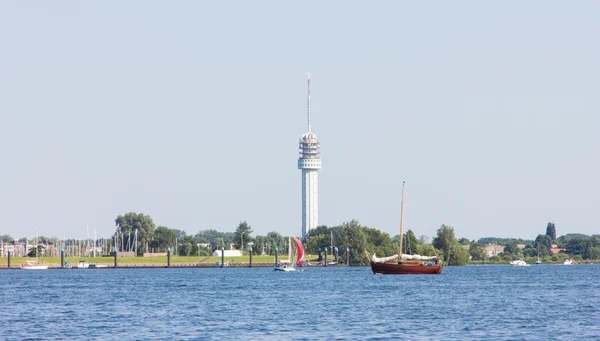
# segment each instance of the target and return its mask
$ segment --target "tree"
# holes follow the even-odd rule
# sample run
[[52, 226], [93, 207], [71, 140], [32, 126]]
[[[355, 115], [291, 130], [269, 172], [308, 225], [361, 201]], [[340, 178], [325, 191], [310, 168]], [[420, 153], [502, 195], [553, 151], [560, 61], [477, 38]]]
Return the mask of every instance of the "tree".
[[265, 245], [267, 254], [271, 255], [275, 255], [276, 249], [277, 247], [279, 254], [286, 253], [288, 244], [286, 239], [281, 235], [277, 232], [269, 232], [265, 238]]
[[151, 244], [152, 249], [154, 249], [158, 252], [166, 252], [168, 248], [174, 246], [177, 235], [175, 231], [164, 226], [159, 226], [155, 230]]
[[352, 220], [352, 221], [343, 223], [340, 227], [337, 237], [341, 241], [339, 245], [350, 249], [350, 265], [368, 265], [368, 260], [364, 252], [366, 245], [366, 238], [362, 228], [357, 220]]
[[452, 265], [463, 266], [468, 264], [469, 262], [469, 256], [468, 252], [457, 242], [452, 245], [452, 246], [449, 259], [448, 261], [448, 265]]
[[179, 241], [178, 242], [178, 254], [181, 256], [190, 256], [190, 255], [194, 256], [198, 255], [198, 247], [192, 236], [185, 236]]
[[326, 226], [325, 225], [321, 225], [311, 230], [307, 233], [307, 234], [305, 238], [307, 243], [312, 237], [314, 237], [330, 233], [330, 229]]
[[555, 225], [553, 222], [549, 222], [546, 229], [546, 235], [548, 235], [551, 239], [552, 241], [556, 240], [556, 230]]
[[485, 258], [485, 253], [480, 243], [474, 242], [470, 244], [470, 246], [469, 253], [473, 261], [474, 260], [484, 260]]
[[511, 241], [507, 243], [504, 249], [504, 254], [519, 255], [521, 252], [522, 251], [518, 248], [517, 243], [515, 240], [511, 240]]
[[135, 231], [138, 231], [139, 246], [137, 251], [137, 255], [143, 255], [143, 252], [147, 249], [153, 235], [155, 229], [155, 225], [150, 216], [139, 213], [129, 212], [123, 216], [119, 215], [115, 220], [117, 229], [116, 233], [119, 240], [120, 240], [126, 235], [134, 235]]
[[170, 229], [175, 233], [176, 237], [176, 238], [181, 239], [185, 237], [187, 235], [185, 231], [176, 229]]
[[550, 255], [552, 255], [551, 249], [552, 241], [550, 236], [543, 234], [539, 234], [536, 238], [534, 242], [534, 248], [539, 251], [539, 256], [542, 257]]
[[459, 239], [458, 242], [461, 245], [470, 245], [470, 242], [467, 238], [463, 237]]
[[[43, 255], [44, 249], [45, 249], [43, 245], [39, 244], [35, 247], [31, 248], [29, 253], [26, 255], [29, 257], [40, 257]], [[36, 248], [37, 250], [37, 255], [36, 252]]]
[[4, 243], [11, 243], [15, 240], [9, 235], [1, 235], [0, 237], [0, 241]]
[[403, 253], [412, 254], [416, 253], [416, 249], [417, 250], [420, 243], [419, 242], [414, 234], [412, 230], [409, 229], [404, 235], [403, 238]]
[[427, 256], [434, 256], [441, 257], [442, 255], [441, 251], [437, 249], [430, 244], [421, 244], [416, 252], [420, 255]]
[[390, 256], [399, 253], [399, 237], [395, 240], [391, 239], [389, 234], [380, 231], [374, 228], [363, 227], [362, 231], [365, 237], [366, 248], [369, 252], [374, 253], [380, 256]]
[[316, 254], [318, 253], [318, 249], [322, 249], [323, 250], [324, 248], [329, 246], [330, 241], [327, 235], [325, 234], [324, 234], [316, 236], [312, 236], [306, 245], [306, 252], [312, 254]]
[[246, 221], [242, 221], [244, 222], [240, 222], [240, 223], [236, 229], [235, 233], [235, 237], [234, 241], [236, 245], [238, 245], [241, 251], [243, 251], [244, 245], [242, 244], [244, 244], [251, 241], [251, 240], [250, 234], [253, 232], [250, 225], [248, 225]]
[[592, 247], [588, 252], [588, 259], [593, 260], [599, 260], [600, 258], [600, 247]]
[[437, 235], [434, 239], [432, 244], [436, 248], [441, 250], [445, 261], [449, 260], [453, 245], [457, 242], [455, 237], [453, 228], [444, 224], [437, 230]]

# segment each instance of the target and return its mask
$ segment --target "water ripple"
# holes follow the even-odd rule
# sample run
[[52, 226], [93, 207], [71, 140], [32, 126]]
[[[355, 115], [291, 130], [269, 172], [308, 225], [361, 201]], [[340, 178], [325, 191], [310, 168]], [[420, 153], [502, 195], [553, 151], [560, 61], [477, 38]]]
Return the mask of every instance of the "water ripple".
[[543, 265], [521, 268], [491, 266], [446, 267], [441, 276], [374, 276], [368, 268], [310, 268], [303, 272], [279, 273], [266, 268], [208, 269], [140, 269], [88, 271], [52, 270], [42, 272], [2, 271], [0, 278], [0, 297], [3, 307], [1, 340], [215, 340], [227, 339], [294, 340], [324, 339], [343, 340], [507, 340], [540, 339], [572, 340], [576, 338], [588, 340], [600, 339], [600, 265]]

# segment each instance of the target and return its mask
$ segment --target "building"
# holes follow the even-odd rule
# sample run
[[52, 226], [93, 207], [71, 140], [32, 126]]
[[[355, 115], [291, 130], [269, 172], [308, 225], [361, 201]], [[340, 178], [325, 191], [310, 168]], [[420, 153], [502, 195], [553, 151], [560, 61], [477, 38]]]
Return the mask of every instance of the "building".
[[500, 253], [504, 252], [504, 246], [500, 245], [492, 244], [488, 244], [483, 247], [486, 257], [490, 257], [498, 255]]
[[299, 144], [300, 153], [298, 161], [298, 168], [302, 170], [302, 238], [305, 238], [308, 232], [318, 226], [318, 172], [321, 168], [320, 145], [316, 135], [311, 130], [311, 110], [310, 87], [310, 73], [308, 76], [308, 95], [307, 99], [308, 105], [308, 132], [303, 135], [300, 139]]
[[557, 254], [561, 252], [566, 252], [566, 249], [564, 248], [560, 248], [554, 247], [549, 250], [554, 254]]
[[[224, 250], [224, 257], [241, 257], [242, 255], [241, 251], [239, 250]], [[213, 256], [217, 256], [221, 257], [221, 250], [215, 250], [212, 255]]]

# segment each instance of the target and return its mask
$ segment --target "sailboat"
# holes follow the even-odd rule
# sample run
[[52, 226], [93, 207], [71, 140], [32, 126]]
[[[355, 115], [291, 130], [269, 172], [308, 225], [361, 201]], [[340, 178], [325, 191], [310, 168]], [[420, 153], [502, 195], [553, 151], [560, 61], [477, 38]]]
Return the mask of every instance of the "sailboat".
[[[278, 265], [277, 263], [273, 268], [276, 271], [282, 271], [287, 272], [296, 271], [294, 264], [292, 261], [292, 254], [291, 241], [291, 237], [292, 236], [288, 237], [288, 260], [280, 260]], [[302, 259], [303, 257], [303, 251], [302, 253]], [[299, 255], [300, 257], [300, 253], [299, 251]], [[295, 236], [294, 239], [296, 240]]]
[[537, 260], [535, 264], [540, 264], [542, 263], [539, 258], [539, 244], [538, 242], [537, 255]]
[[32, 261], [26, 261], [26, 263], [25, 264], [21, 264], [20, 268], [24, 270], [47, 270], [49, 266], [45, 265], [41, 265], [39, 264], [38, 253], [38, 237], [36, 234], [36, 246], [35, 244], [36, 252], [36, 260], [34, 264]]
[[370, 261], [371, 269], [374, 274], [441, 274], [443, 266], [441, 260], [435, 256], [431, 257], [418, 255], [402, 254], [403, 226], [404, 196], [404, 186], [405, 182], [403, 182], [402, 187], [401, 215], [400, 226], [399, 255], [381, 258], [376, 257], [375, 253], [371, 256], [367, 250], [365, 250], [366, 256]]
[[293, 239], [295, 243], [297, 250], [298, 253], [296, 262], [296, 266], [300, 267], [304, 266], [304, 252], [302, 244], [299, 239], [294, 236], [292, 236]]

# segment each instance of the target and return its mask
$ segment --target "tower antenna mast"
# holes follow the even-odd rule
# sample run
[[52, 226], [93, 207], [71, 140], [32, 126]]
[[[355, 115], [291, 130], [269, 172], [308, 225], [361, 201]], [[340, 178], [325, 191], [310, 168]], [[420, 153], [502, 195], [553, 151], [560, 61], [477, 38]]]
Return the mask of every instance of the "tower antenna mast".
[[308, 132], [311, 132], [311, 107], [310, 90], [310, 72], [308, 72]]

